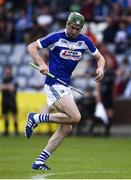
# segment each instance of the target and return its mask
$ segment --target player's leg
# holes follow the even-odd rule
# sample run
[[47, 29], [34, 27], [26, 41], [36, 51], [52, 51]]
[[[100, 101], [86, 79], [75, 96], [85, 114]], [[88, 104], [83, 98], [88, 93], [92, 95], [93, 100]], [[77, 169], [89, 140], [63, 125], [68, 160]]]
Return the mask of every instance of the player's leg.
[[8, 134], [9, 136], [9, 119], [8, 119], [9, 105], [8, 106], [7, 102], [2, 102], [2, 114], [4, 121], [4, 127], [5, 127], [3, 135], [7, 136]]
[[18, 123], [17, 114], [15, 113], [13, 113], [14, 126], [14, 131], [16, 136], [17, 135], [19, 134], [18, 129]]
[[51, 123], [66, 124], [70, 125], [71, 124], [77, 123], [79, 122], [81, 117], [80, 114], [80, 113], [74, 101], [73, 97], [71, 97], [68, 95], [63, 95], [59, 100], [55, 102], [55, 106], [59, 109], [60, 109], [60, 112], [52, 114], [47, 114], [29, 113], [29, 114], [27, 123], [26, 128], [25, 134], [28, 139], [31, 136], [33, 127], [40, 123]]
[[42, 123], [46, 123], [50, 122], [50, 123], [67, 124], [71, 124], [78, 123], [80, 120], [80, 114], [78, 109], [75, 103], [73, 98], [68, 95], [66, 95], [62, 97], [56, 102], [55, 101], [55, 106], [60, 109], [60, 112], [52, 114], [44, 114], [34, 113], [33, 116], [34, 120], [36, 124]]
[[3, 114], [4, 123], [5, 129], [3, 135], [7, 136], [8, 134], [9, 136], [9, 123], [8, 114]]
[[[51, 106], [50, 108], [47, 104], [45, 107], [45, 105], [40, 108], [40, 113], [46, 114], [46, 113], [50, 114], [48, 113], [54, 113], [58, 111], [56, 109], [55, 106]], [[52, 135], [52, 127], [51, 123], [48, 123], [47, 126], [48, 132], [47, 130], [48, 135]]]
[[[37, 169], [48, 170], [46, 165], [46, 169], [45, 167], [45, 163], [46, 161], [56, 149], [62, 142], [65, 137], [70, 133], [72, 129], [72, 125], [69, 125], [67, 121], [67, 124], [63, 124], [63, 123], [58, 127], [56, 131], [52, 136], [48, 142], [48, 143], [44, 149], [33, 164], [32, 167], [33, 169]], [[62, 121], [63, 121], [64, 118], [64, 122], [65, 121], [67, 120], [73, 123], [76, 122], [78, 122], [80, 118], [80, 115], [78, 110], [73, 99], [69, 96], [63, 96], [62, 98], [55, 103], [55, 105], [58, 109], [62, 111], [63, 112], [58, 112], [65, 115], [61, 116], [63, 115], [59, 116], [58, 115], [58, 113], [56, 113], [54, 115], [56, 114], [56, 116], [54, 116], [52, 115], [51, 119], [55, 119], [54, 120], [55, 123], [58, 117], [60, 123]], [[74, 112], [78, 113], [75, 117], [74, 113], [76, 113]], [[75, 122], [74, 118], [76, 118], [77, 119]], [[63, 118], [63, 119], [59, 119], [62, 118]], [[74, 120], [69, 120], [72, 119]], [[74, 117], [72, 116], [74, 115]], [[66, 119], [65, 117], [66, 115]]]
[[104, 135], [107, 136], [108, 136], [110, 135], [110, 131], [112, 123], [112, 121], [114, 113], [113, 107], [110, 107], [106, 109], [107, 114], [108, 118], [108, 122], [109, 123], [105, 124], [105, 131]]
[[[34, 169], [38, 169], [47, 170], [47, 165], [45, 169], [45, 162], [51, 155], [62, 142], [65, 137], [70, 133], [72, 129], [72, 125], [68, 124], [68, 121], [67, 124], [63, 124], [63, 123], [58, 127], [56, 131], [52, 136], [48, 142], [48, 143], [44, 149], [33, 164], [32, 167]], [[78, 110], [73, 99], [73, 98], [69, 97], [71, 96], [66, 95], [68, 96], [64, 96], [59, 100], [55, 103], [55, 105], [58, 109], [62, 111], [63, 112], [59, 112], [62, 114], [62, 113], [68, 117], [67, 120], [71, 122], [70, 123], [72, 122], [72, 124], [79, 121], [80, 119], [80, 115]], [[60, 117], [57, 115], [57, 116], [52, 118], [56, 119], [58, 118], [59, 120], [60, 123], [60, 120], [61, 115]], [[76, 113], [74, 112], [78, 113], [75, 117], [74, 113]], [[74, 118], [76, 118], [77, 119], [75, 122]], [[72, 119], [74, 120], [70, 120], [70, 118]], [[62, 120], [61, 121], [63, 121], [64, 117]], [[58, 113], [54, 113], [57, 114], [59, 114]], [[74, 115], [74, 117], [72, 116]]]
[[49, 140], [47, 146], [45, 148], [46, 151], [50, 152], [51, 155], [62, 142], [65, 137], [70, 133], [72, 129], [72, 125], [60, 125], [57, 129], [56, 131]]
[[14, 124], [14, 131], [15, 135], [16, 135], [20, 134], [18, 132], [18, 125], [17, 112], [17, 106], [16, 102], [12, 102], [10, 105], [10, 110], [12, 113]]
[[37, 169], [48, 170], [48, 166], [45, 165], [46, 160], [49, 158], [56, 149], [62, 142], [65, 137], [70, 133], [72, 129], [72, 125], [60, 125], [57, 129], [56, 131], [49, 140], [48, 143], [41, 153], [36, 160], [34, 164], [33, 162], [32, 168], [35, 169]]
[[[55, 102], [55, 108], [56, 106], [59, 111], [58, 113], [50, 114], [44, 114], [30, 113], [28, 117], [28, 121], [26, 126], [26, 135], [28, 139], [31, 136], [32, 132], [32, 127], [36, 126], [39, 123], [44, 123], [46, 122], [51, 123], [49, 122], [57, 123], [61, 124], [56, 131], [52, 136], [49, 141], [47, 145], [36, 160], [36, 161], [32, 166], [33, 169], [39, 169], [46, 170], [50, 169], [45, 165], [45, 162], [49, 157], [56, 149], [61, 143], [66, 135], [71, 131], [72, 127], [71, 123], [72, 124], [77, 123], [80, 121], [80, 114], [78, 109], [74, 101], [73, 97], [72, 97], [69, 95], [65, 95], [63, 96]], [[28, 123], [29, 121], [29, 124], [30, 128], [28, 128]], [[28, 129], [31, 130], [28, 134]]]

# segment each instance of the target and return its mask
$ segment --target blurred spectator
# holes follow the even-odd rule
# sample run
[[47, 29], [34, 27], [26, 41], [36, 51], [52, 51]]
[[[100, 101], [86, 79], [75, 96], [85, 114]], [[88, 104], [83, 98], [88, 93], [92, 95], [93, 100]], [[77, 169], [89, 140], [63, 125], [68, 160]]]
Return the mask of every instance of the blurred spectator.
[[113, 1], [111, 5], [111, 13], [115, 20], [116, 18], [116, 20], [119, 19], [120, 21], [123, 11], [122, 13], [122, 8], [119, 2], [115, 1]]
[[85, 35], [88, 36], [89, 40], [90, 38], [94, 44], [95, 45], [97, 45], [97, 41], [96, 37], [91, 31], [91, 29], [89, 25], [88, 26], [87, 24], [86, 29], [84, 32]]
[[5, 11], [4, 6], [0, 5], [0, 20], [4, 20], [5, 16]]
[[25, 3], [26, 7], [25, 6], [27, 14], [27, 15], [31, 17], [29, 18], [33, 18], [34, 6], [34, 0], [26, 0], [26, 5]]
[[4, 33], [4, 43], [14, 43], [15, 42], [15, 38], [14, 33], [15, 32], [14, 27], [12, 21], [7, 21], [5, 26], [6, 30]]
[[126, 8], [131, 7], [131, 1], [129, 0], [118, 0], [118, 1], [122, 7], [122, 8]]
[[33, 24], [32, 25], [32, 21], [30, 17], [31, 16], [27, 16], [26, 11], [23, 9], [21, 9], [16, 20], [15, 29], [16, 27], [16, 37], [15, 41], [16, 43], [20, 43], [24, 41], [26, 33], [27, 33], [30, 28], [32, 28]]
[[0, 0], [0, 5], [4, 4], [5, 0]]
[[123, 94], [124, 86], [125, 82], [123, 78], [124, 73], [122, 69], [120, 68], [119, 67], [116, 71], [116, 85], [115, 83], [116, 89], [115, 87], [116, 91], [115, 94], [116, 92], [116, 96], [119, 96]]
[[[47, 26], [52, 23], [53, 19], [52, 16], [48, 15], [44, 14], [46, 15], [42, 15], [38, 16], [36, 20], [39, 26], [45, 27], [47, 24]], [[44, 29], [44, 28], [43, 27], [43, 29]]]
[[96, 0], [94, 1], [93, 16], [95, 21], [97, 22], [101, 22], [106, 21], [107, 17], [109, 13], [109, 7], [103, 2], [105, 1], [100, 0]]
[[5, 34], [4, 27], [4, 21], [2, 20], [0, 20], [0, 43], [3, 43], [4, 41], [4, 32]]
[[84, 15], [85, 19], [88, 21], [92, 21], [93, 19], [93, 9], [94, 7], [93, 0], [84, 0], [82, 4], [81, 10], [81, 14]]
[[99, 51], [104, 54], [102, 55], [106, 58], [104, 59], [109, 58], [110, 58], [112, 62], [112, 66], [114, 67], [111, 67], [115, 70], [118, 66], [118, 64], [117, 60], [115, 56], [115, 54], [111, 53], [108, 48], [108, 44], [104, 43], [102, 43], [101, 45], [100, 43], [99, 50]]
[[123, 94], [127, 83], [130, 76], [130, 68], [129, 64], [128, 59], [124, 59], [124, 60], [121, 65], [121, 66], [118, 67], [116, 71], [116, 85], [115, 83], [116, 89], [115, 87], [116, 91], [116, 96], [119, 96]]
[[128, 15], [127, 22], [126, 32], [127, 34], [127, 40], [128, 48], [131, 48], [131, 11], [130, 9], [130, 14]]
[[114, 43], [114, 40], [116, 33], [118, 29], [118, 22], [116, 21], [115, 20], [113, 16], [111, 15], [109, 15], [106, 20], [108, 25], [107, 27], [103, 32], [103, 42], [106, 43]]
[[130, 71], [130, 75], [127, 83], [124, 91], [124, 96], [128, 98], [131, 98], [131, 69]]
[[0, 5], [0, 43], [3, 43], [4, 41], [4, 31], [5, 31], [4, 27], [4, 23], [5, 13], [4, 14], [5, 10], [4, 12], [4, 6]]
[[18, 135], [18, 131], [17, 116], [17, 107], [16, 96], [17, 88], [17, 84], [14, 79], [13, 76], [12, 71], [12, 67], [9, 65], [7, 65], [4, 70], [4, 78], [2, 84], [0, 86], [0, 90], [2, 93], [2, 106], [1, 104], [2, 109], [2, 113], [4, 120], [5, 126], [5, 130], [3, 135], [7, 136], [9, 133], [9, 117], [8, 117], [10, 112], [12, 113], [14, 122], [14, 127], [15, 135]]
[[37, 0], [35, 3], [34, 9], [35, 15], [36, 17], [43, 14], [47, 14], [46, 12], [47, 10], [49, 14], [50, 8], [49, 10], [48, 2], [45, 0]]
[[124, 54], [127, 48], [127, 38], [126, 27], [124, 23], [122, 21], [119, 25], [119, 28], [117, 32], [116, 31], [115, 40], [114, 38], [116, 45], [116, 54]]
[[9, 4], [7, 3], [12, 3], [13, 5], [14, 8], [15, 6], [15, 10], [18, 11], [23, 8], [24, 8], [26, 0], [19, 1], [17, 0], [10, 1], [10, 0], [9, 1], [7, 0], [7, 1], [5, 5]]
[[105, 134], [107, 137], [110, 133], [110, 128], [112, 121], [112, 120], [114, 113], [114, 108], [113, 104], [114, 106], [115, 92], [115, 82], [116, 76], [114, 70], [114, 64], [111, 58], [107, 57], [109, 58], [106, 57], [106, 66], [104, 76], [101, 82], [99, 83], [97, 83], [97, 97], [96, 95], [97, 102], [102, 102], [102, 104], [103, 104], [107, 114], [108, 118], [109, 121], [105, 123]]
[[102, 44], [100, 47], [100, 51], [103, 53], [106, 60], [106, 65], [105, 74], [103, 79], [98, 85], [97, 83], [97, 87], [96, 94], [97, 92], [96, 100], [97, 98], [97, 103], [101, 102], [103, 104], [106, 111], [108, 117], [106, 118], [109, 118], [105, 120], [103, 116], [103, 118], [97, 117], [93, 118], [93, 120], [89, 128], [89, 135], [93, 135], [95, 126], [103, 122], [105, 129], [105, 133], [104, 131], [105, 136], [108, 136], [110, 133], [110, 128], [114, 112], [113, 105], [115, 97], [115, 73], [114, 69], [115, 70], [117, 66], [116, 60], [110, 52], [109, 52], [107, 47], [106, 44]]
[[5, 43], [14, 43], [15, 35], [14, 22], [13, 15], [13, 11], [11, 10], [7, 10], [6, 13], [5, 18], [4, 16], [3, 21], [1, 18], [0, 27], [0, 38], [1, 36], [0, 40], [1, 38], [0, 42]]
[[14, 14], [13, 10], [9, 9], [10, 10], [6, 10], [6, 16], [5, 17], [6, 21], [12, 21], [10, 22], [14, 23]]
[[80, 12], [81, 8], [81, 1], [79, 0], [73, 0], [70, 6], [70, 11], [73, 12]]
[[67, 16], [68, 16], [71, 3], [71, 1], [66, 2], [68, 1], [66, 0], [61, 0], [63, 1], [59, 0], [55, 0], [54, 3], [54, 5], [52, 6], [54, 9], [55, 10], [52, 9], [55, 15], [55, 17], [58, 21], [61, 20], [66, 20]]
[[34, 22], [34, 27], [31, 29], [29, 34], [27, 35], [29, 35], [26, 42], [28, 43], [32, 43], [31, 42], [36, 40], [40, 38], [43, 34], [46, 35], [47, 31], [47, 29], [45, 29], [37, 24], [37, 22]]
[[126, 82], [130, 76], [130, 70], [131, 68], [129, 63], [128, 58], [125, 58], [119, 68], [122, 69], [123, 73], [124, 71], [123, 78], [125, 81]]

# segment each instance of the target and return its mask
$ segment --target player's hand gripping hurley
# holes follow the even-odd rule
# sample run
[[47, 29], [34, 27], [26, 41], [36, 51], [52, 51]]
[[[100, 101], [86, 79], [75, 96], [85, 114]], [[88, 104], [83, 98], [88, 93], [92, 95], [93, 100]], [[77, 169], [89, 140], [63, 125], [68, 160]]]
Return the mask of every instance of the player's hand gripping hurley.
[[[86, 95], [84, 93], [77, 89], [69, 85], [63, 81], [58, 78], [57, 78], [52, 74], [49, 72], [48, 72], [45, 74], [55, 79], [59, 82], [66, 86], [70, 87], [71, 89], [77, 92], [82, 95]], [[39, 70], [39, 66], [36, 65], [32, 63], [29, 63], [31, 66], [38, 70]]]

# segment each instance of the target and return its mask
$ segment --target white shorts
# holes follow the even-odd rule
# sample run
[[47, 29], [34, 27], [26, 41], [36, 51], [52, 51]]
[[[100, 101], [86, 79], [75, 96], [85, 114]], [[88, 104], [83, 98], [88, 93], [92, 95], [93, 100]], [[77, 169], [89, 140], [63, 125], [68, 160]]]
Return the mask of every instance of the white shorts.
[[70, 88], [71, 87], [66, 87], [66, 86], [59, 84], [57, 84], [50, 86], [46, 84], [45, 83], [44, 92], [46, 93], [47, 97], [47, 102], [49, 106], [50, 106], [57, 101], [63, 96], [65, 95], [69, 95], [69, 96], [73, 97], [72, 92]]

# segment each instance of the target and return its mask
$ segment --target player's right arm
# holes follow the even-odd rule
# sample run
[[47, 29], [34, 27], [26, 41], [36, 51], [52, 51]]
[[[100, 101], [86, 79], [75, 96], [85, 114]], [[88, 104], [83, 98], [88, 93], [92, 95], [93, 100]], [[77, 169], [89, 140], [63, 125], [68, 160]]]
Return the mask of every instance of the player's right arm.
[[55, 33], [51, 33], [44, 37], [39, 39], [36, 41], [30, 44], [29, 44], [27, 48], [30, 54], [34, 60], [34, 61], [38, 66], [39, 64], [39, 70], [42, 74], [46, 74], [48, 70], [48, 67], [41, 57], [38, 50], [47, 48], [50, 49], [50, 48], [59, 38], [59, 33], [55, 32], [57, 33], [53, 32]]
[[39, 50], [40, 49], [37, 41], [36, 41], [32, 43], [27, 46], [28, 51], [31, 56], [36, 64], [39, 65], [39, 70], [42, 74], [46, 74], [48, 70], [48, 67], [40, 56], [38, 49]]

